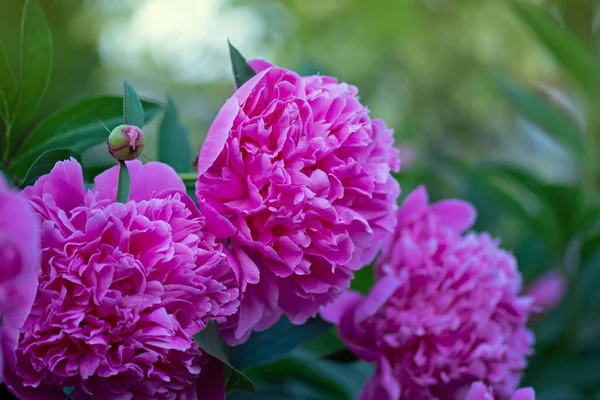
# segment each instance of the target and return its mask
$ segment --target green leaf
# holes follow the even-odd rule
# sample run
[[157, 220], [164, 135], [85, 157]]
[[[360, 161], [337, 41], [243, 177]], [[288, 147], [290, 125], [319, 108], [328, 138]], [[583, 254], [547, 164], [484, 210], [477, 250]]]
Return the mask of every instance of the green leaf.
[[374, 284], [375, 279], [374, 278], [373, 264], [364, 267], [359, 270], [354, 272], [355, 277], [351, 282], [351, 289], [355, 290], [363, 294], [368, 294]]
[[507, 78], [501, 78], [497, 80], [498, 86], [504, 95], [513, 105], [516, 109], [557, 141], [566, 146], [577, 155], [582, 157], [585, 152], [583, 135], [576, 124], [565, 112], [547, 101], [537, 94], [521, 86], [516, 82]]
[[173, 101], [169, 98], [164, 116], [159, 131], [159, 138], [158, 155], [159, 161], [166, 163], [172, 167], [178, 172], [188, 172], [193, 171], [192, 163], [193, 159], [189, 137], [187, 130], [178, 120], [178, 112]]
[[233, 46], [228, 39], [228, 44], [231, 62], [236, 86], [238, 88], [240, 87], [254, 76], [257, 74], [254, 71], [248, 64], [246, 60], [237, 49]]
[[565, 71], [581, 88], [585, 92], [593, 96], [598, 88], [598, 81], [595, 68], [595, 62], [592, 55], [581, 41], [573, 33], [559, 27], [556, 22], [539, 7], [521, 2], [514, 1], [513, 6], [517, 14], [535, 34], [540, 39], [543, 44]]
[[287, 357], [276, 362], [251, 369], [247, 372], [266, 381], [276, 382], [287, 381], [293, 379], [308, 383], [312, 386], [326, 392], [323, 398], [332, 399], [354, 399], [360, 392], [365, 381], [373, 372], [373, 366], [363, 362], [345, 363], [339, 363], [332, 361], [319, 359], [309, 351], [299, 349], [294, 351]]
[[53, 54], [51, 32], [46, 18], [42, 9], [36, 0], [29, 0], [25, 3], [21, 31], [21, 70], [18, 95], [8, 134], [5, 154], [11, 154], [18, 146], [23, 131], [33, 118], [46, 91], [50, 76]]
[[0, 109], [0, 118], [4, 119], [6, 124], [9, 124], [13, 106], [18, 94], [18, 90], [17, 83], [13, 74], [12, 69], [7, 58], [3, 44], [0, 41], [0, 102], [1, 100]]
[[341, 340], [337, 331], [336, 327], [332, 326], [324, 333], [318, 337], [304, 344], [301, 348], [309, 350], [313, 353], [320, 357], [325, 357], [337, 352], [339, 352], [345, 349], [345, 345]]
[[[12, 175], [23, 176], [33, 159], [47, 150], [54, 148], [70, 148], [82, 152], [95, 145], [106, 142], [109, 134], [99, 121], [103, 123], [110, 130], [122, 124], [123, 98], [115, 96], [104, 96], [84, 100], [80, 102], [66, 107], [53, 113], [37, 125], [23, 143], [16, 155], [11, 170]], [[143, 101], [146, 122], [150, 120], [160, 108], [158, 104], [151, 102]]]
[[116, 202], [125, 204], [128, 201], [131, 187], [131, 181], [129, 172], [127, 167], [125, 161], [119, 160], [120, 169], [119, 167], [118, 184], [116, 198]]
[[248, 341], [231, 349], [231, 362], [242, 369], [265, 364], [275, 361], [283, 357], [289, 353], [295, 348], [319, 336], [329, 329], [331, 325], [319, 318], [312, 318], [302, 325], [294, 325], [285, 317], [281, 317], [277, 323], [267, 330], [260, 332], [254, 332]]
[[123, 109], [123, 118], [124, 124], [133, 125], [142, 128], [144, 124], [144, 110], [141, 102], [136, 92], [130, 84], [126, 80], [123, 83], [124, 90]]
[[247, 391], [255, 391], [254, 385], [250, 379], [240, 371], [233, 366], [229, 359], [229, 348], [222, 338], [220, 337], [218, 327], [214, 322], [210, 321], [201, 331], [194, 335], [194, 340], [200, 349], [207, 353], [211, 356], [217, 358], [227, 366], [229, 370], [229, 376], [227, 380], [227, 388], [236, 388]]
[[36, 159], [29, 169], [23, 181], [19, 187], [23, 188], [34, 184], [39, 177], [49, 173], [58, 161], [66, 160], [72, 157], [81, 162], [81, 158], [80, 154], [69, 149], [53, 149], [46, 152]]

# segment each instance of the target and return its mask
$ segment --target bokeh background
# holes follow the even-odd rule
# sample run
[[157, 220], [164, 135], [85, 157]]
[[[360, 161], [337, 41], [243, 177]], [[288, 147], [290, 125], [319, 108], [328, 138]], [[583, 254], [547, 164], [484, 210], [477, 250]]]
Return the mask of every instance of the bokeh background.
[[[585, 132], [595, 129], [597, 102], [580, 93], [545, 46], [505, 0], [39, 0], [51, 24], [55, 52], [53, 74], [38, 119], [67, 104], [96, 94], [121, 94], [121, 83], [126, 78], [143, 97], [165, 102], [168, 94], [179, 107], [181, 120], [187, 128], [196, 154], [218, 109], [231, 94], [233, 86], [227, 43], [227, 38], [248, 58], [263, 58], [300, 73], [332, 75], [357, 86], [363, 102], [394, 130], [404, 167], [398, 176], [405, 196], [416, 185], [425, 184], [434, 198], [457, 196], [473, 202], [480, 212], [476, 228], [487, 230], [502, 239], [503, 246], [516, 253], [527, 286], [551, 271], [563, 278], [569, 294], [552, 309], [531, 322], [539, 340], [523, 383], [535, 386], [541, 399], [573, 399], [600, 398], [600, 285], [600, 271], [596, 233], [587, 230], [600, 216], [593, 207], [580, 216], [580, 204], [599, 204], [595, 183], [583, 186], [577, 157], [517, 109], [500, 82], [509, 79], [552, 105], [552, 110]], [[593, 0], [522, 1], [537, 5], [592, 54], [596, 54], [597, 2]], [[0, 18], [0, 36], [15, 67], [19, 64], [19, 29], [23, 0], [2, 0]], [[146, 157], [157, 158], [155, 136], [159, 125], [157, 120], [147, 128]], [[90, 151], [83, 156], [88, 165], [111, 164], [104, 151]], [[335, 350], [336, 339], [332, 336], [308, 347], [322, 353]], [[368, 288], [368, 277], [360, 275], [355, 286]], [[287, 379], [270, 370], [270, 379]]]

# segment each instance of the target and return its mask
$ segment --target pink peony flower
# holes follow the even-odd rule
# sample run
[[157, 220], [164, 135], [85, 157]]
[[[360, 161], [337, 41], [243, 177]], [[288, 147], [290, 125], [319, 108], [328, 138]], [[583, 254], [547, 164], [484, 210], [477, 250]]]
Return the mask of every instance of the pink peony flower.
[[551, 270], [526, 287], [525, 294], [533, 298], [535, 307], [537, 312], [549, 312], [556, 308], [562, 301], [567, 291], [567, 280], [564, 274], [557, 270]]
[[[472, 385], [467, 395], [466, 394], [465, 400], [494, 400], [493, 391], [487, 387], [481, 382], [476, 382], [472, 384]], [[524, 388], [518, 390], [513, 393], [509, 400], [535, 400], [535, 391], [531, 388]]]
[[39, 225], [34, 213], [27, 202], [16, 193], [8, 189], [1, 173], [0, 175], [0, 346], [0, 383], [3, 379], [2, 374], [4, 362], [4, 358], [14, 356], [20, 329], [23, 325], [31, 309], [37, 289], [38, 282], [37, 277], [40, 260]]
[[261, 61], [253, 61], [252, 65], [259, 73], [237, 90], [220, 111], [209, 131], [198, 159], [198, 178], [196, 190], [201, 209], [216, 216], [211, 220], [216, 224], [230, 222], [237, 230], [231, 238], [231, 248], [241, 271], [243, 296], [236, 328], [228, 333], [230, 343], [239, 343], [246, 339], [252, 329], [262, 330], [273, 324], [283, 313], [298, 325], [317, 312], [318, 308], [348, 287], [354, 271], [369, 263], [379, 248], [383, 238], [392, 232], [399, 186], [389, 173], [398, 168], [397, 150], [392, 147], [392, 133], [381, 120], [370, 120], [367, 109], [358, 100], [356, 88], [326, 76], [304, 77]]
[[127, 162], [131, 178], [131, 195], [128, 204], [114, 203], [119, 168], [117, 166], [97, 176], [94, 189], [85, 192], [81, 167], [75, 160], [57, 163], [49, 175], [43, 176], [23, 193], [33, 206], [42, 222], [42, 262], [39, 287], [32, 310], [22, 330], [16, 357], [6, 370], [7, 385], [12, 392], [26, 399], [62, 399], [62, 387], [72, 386], [74, 399], [169, 399], [224, 398], [223, 367], [198, 349], [191, 337], [210, 320], [222, 323], [239, 308], [237, 278], [226, 260], [227, 254], [216, 238], [219, 233], [205, 229], [205, 219], [186, 194], [183, 183], [171, 168], [159, 163]]
[[322, 310], [322, 317], [338, 325], [341, 337], [351, 351], [364, 360], [377, 363], [377, 371], [365, 387], [361, 399], [456, 399], [472, 382], [482, 381], [503, 397], [512, 393], [519, 381], [533, 342], [533, 334], [524, 327], [532, 304], [531, 299], [517, 296], [522, 286], [514, 257], [499, 248], [497, 244], [488, 234], [460, 234], [472, 225], [476, 211], [467, 203], [450, 199], [429, 206], [425, 189], [421, 187], [410, 194], [397, 214], [398, 222], [395, 233], [385, 244], [375, 269], [377, 281], [366, 299], [350, 290]]

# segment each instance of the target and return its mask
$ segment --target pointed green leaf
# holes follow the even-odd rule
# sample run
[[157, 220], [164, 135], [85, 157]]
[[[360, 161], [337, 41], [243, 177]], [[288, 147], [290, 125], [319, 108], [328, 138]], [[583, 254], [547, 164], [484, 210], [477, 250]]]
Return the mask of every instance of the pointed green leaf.
[[286, 317], [282, 317], [277, 323], [267, 330], [260, 332], [254, 332], [248, 341], [238, 346], [232, 348], [230, 358], [235, 365], [242, 369], [265, 364], [275, 361], [285, 356], [298, 346], [307, 342], [319, 336], [329, 329], [331, 325], [319, 318], [312, 318], [302, 325], [293, 325]]
[[72, 157], [76, 159], [81, 163], [81, 157], [79, 153], [69, 149], [53, 149], [46, 152], [36, 159], [29, 169], [23, 181], [19, 187], [23, 188], [34, 184], [39, 177], [49, 173], [58, 161], [66, 160]]
[[228, 41], [231, 62], [236, 86], [238, 88], [240, 87], [254, 76], [256, 75], [254, 71], [248, 64], [246, 60], [237, 49], [233, 46], [229, 40]]
[[18, 95], [18, 90], [17, 83], [13, 74], [12, 69], [8, 61], [3, 44], [0, 41], [0, 118], [4, 119], [6, 124], [9, 124], [12, 111], [12, 107]]
[[131, 85], [130, 86], [126, 80], [123, 83], [124, 90], [123, 109], [123, 118], [124, 124], [133, 125], [142, 128], [144, 123], [144, 110], [140, 100], [136, 92]]
[[214, 322], [210, 321], [201, 331], [194, 335], [194, 340], [198, 347], [209, 355], [218, 359], [226, 365], [229, 369], [229, 376], [227, 380], [227, 388], [236, 388], [247, 391], [255, 391], [254, 385], [250, 379], [232, 365], [229, 360], [229, 348], [225, 342], [220, 336], [218, 328]]
[[514, 1], [513, 5], [517, 14], [535, 34], [541, 41], [546, 48], [554, 57], [571, 79], [579, 85], [583, 91], [593, 96], [598, 88], [598, 80], [596, 72], [594, 58], [591, 53], [579, 39], [573, 33], [561, 28], [556, 22], [539, 7], [521, 2]]
[[36, 0], [29, 0], [25, 3], [21, 31], [21, 69], [18, 94], [15, 109], [11, 119], [11, 124], [7, 140], [7, 151], [10, 155], [18, 146], [24, 130], [33, 118], [46, 91], [50, 76], [53, 52], [50, 28], [43, 11]]
[[[19, 176], [24, 175], [32, 160], [47, 150], [54, 148], [70, 148], [82, 152], [95, 145], [106, 142], [109, 134], [99, 121], [103, 123], [110, 130], [122, 124], [123, 98], [115, 96], [107, 96], [88, 99], [66, 107], [53, 113], [37, 125], [26, 138], [16, 155], [11, 170], [11, 174]], [[149, 121], [160, 110], [160, 105], [147, 101], [143, 101], [145, 122]]]
[[502, 78], [497, 80], [498, 86], [506, 98], [511, 102], [518, 112], [522, 114], [561, 144], [565, 145], [577, 155], [581, 156], [585, 153], [583, 136], [576, 124], [564, 111], [553, 105], [539, 95], [521, 86], [516, 82], [507, 78]]
[[127, 167], [125, 161], [120, 160], [119, 163], [119, 170], [117, 191], [116, 198], [116, 202], [125, 204], [128, 201], [130, 192], [131, 184], [130, 175]]
[[169, 98], [164, 116], [159, 131], [159, 140], [158, 155], [159, 161], [163, 162], [171, 166], [179, 173], [181, 173], [193, 171], [192, 162], [193, 164], [193, 157], [189, 137], [187, 130], [178, 120], [178, 112], [173, 101]]

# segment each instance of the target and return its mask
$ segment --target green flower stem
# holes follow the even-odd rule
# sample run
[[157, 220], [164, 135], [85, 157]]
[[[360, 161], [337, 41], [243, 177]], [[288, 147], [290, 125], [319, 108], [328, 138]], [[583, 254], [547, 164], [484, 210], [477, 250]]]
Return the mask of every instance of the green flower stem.
[[128, 200], [130, 192], [130, 188], [131, 184], [129, 172], [127, 167], [124, 161], [119, 161], [120, 165], [116, 201], [117, 202], [125, 204]]

